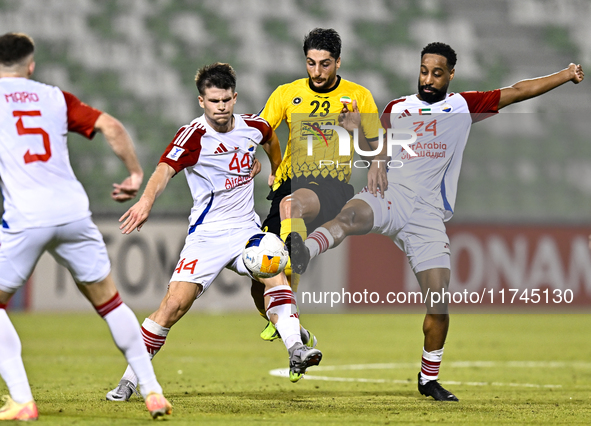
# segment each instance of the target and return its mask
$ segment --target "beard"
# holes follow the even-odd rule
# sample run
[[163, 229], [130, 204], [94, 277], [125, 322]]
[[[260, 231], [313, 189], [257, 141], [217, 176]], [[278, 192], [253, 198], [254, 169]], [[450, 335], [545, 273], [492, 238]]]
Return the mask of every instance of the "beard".
[[321, 87], [317, 85], [312, 78], [308, 72], [308, 74], [309, 78], [313, 87], [319, 90], [326, 90], [330, 88], [335, 82], [337, 78], [336, 72], [334, 75], [330, 75], [322, 84]]
[[[434, 87], [427, 85], [423, 85], [421, 86], [419, 81], [418, 90], [419, 94], [422, 100], [429, 103], [435, 103], [440, 101], [444, 99], [447, 93], [447, 90], [449, 83], [440, 89], [435, 89]], [[425, 88], [429, 88], [430, 92], [425, 92]]]

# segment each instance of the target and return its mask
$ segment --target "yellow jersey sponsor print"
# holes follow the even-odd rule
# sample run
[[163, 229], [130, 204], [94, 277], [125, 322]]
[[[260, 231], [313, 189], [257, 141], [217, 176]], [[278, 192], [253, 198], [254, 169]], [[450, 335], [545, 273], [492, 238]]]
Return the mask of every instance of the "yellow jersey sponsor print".
[[[338, 125], [338, 116], [343, 107], [343, 99], [351, 108], [350, 103], [355, 99], [361, 114], [361, 123], [365, 137], [369, 140], [376, 140], [382, 128], [379, 118], [377, 106], [369, 90], [357, 84], [338, 77], [337, 85], [328, 91], [315, 90], [310, 87], [308, 78], [299, 79], [291, 83], [279, 86], [271, 95], [260, 114], [275, 130], [285, 119], [289, 127], [289, 138], [281, 165], [277, 171], [273, 189], [277, 188], [285, 179], [297, 177], [314, 178], [334, 178], [348, 183], [351, 175], [351, 169], [349, 165], [353, 155], [353, 139], [350, 140], [350, 156], [339, 156], [338, 134], [333, 130], [321, 130], [320, 125]], [[312, 136], [313, 143], [312, 156], [308, 155], [308, 135]]]

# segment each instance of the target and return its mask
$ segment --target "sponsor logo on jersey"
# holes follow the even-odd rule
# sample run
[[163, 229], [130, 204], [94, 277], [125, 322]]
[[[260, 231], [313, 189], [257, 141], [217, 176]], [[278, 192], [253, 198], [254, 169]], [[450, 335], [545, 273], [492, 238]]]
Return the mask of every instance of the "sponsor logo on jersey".
[[292, 102], [293, 105], [298, 105], [302, 102], [302, 98], [301, 97], [297, 97], [293, 99]]
[[223, 143], [220, 143], [216, 150], [215, 149], [214, 154], [220, 154], [228, 152], [228, 150]]
[[452, 112], [453, 109], [451, 105], [447, 103], [443, 103], [445, 104], [441, 105], [441, 111], [447, 113]]
[[254, 145], [250, 145], [248, 148], [249, 153], [250, 152], [253, 152], [255, 150], [255, 146]]
[[246, 176], [242, 176], [226, 178], [225, 187], [225, 188], [229, 190], [241, 185], [251, 182], [253, 178], [251, 176], [247, 175]]
[[431, 108], [420, 108], [419, 111], [419, 115], [431, 115]]
[[312, 121], [302, 121], [300, 131], [300, 139], [305, 139], [310, 135], [322, 142], [328, 145], [326, 138], [332, 138], [334, 133], [332, 129], [320, 130], [321, 126], [329, 125], [332, 126], [336, 125], [336, 120], [327, 120], [318, 122]]
[[182, 155], [185, 150], [184, 148], [176, 147], [178, 146], [173, 146], [172, 150], [170, 151], [166, 157], [174, 161], [177, 161], [181, 155]]

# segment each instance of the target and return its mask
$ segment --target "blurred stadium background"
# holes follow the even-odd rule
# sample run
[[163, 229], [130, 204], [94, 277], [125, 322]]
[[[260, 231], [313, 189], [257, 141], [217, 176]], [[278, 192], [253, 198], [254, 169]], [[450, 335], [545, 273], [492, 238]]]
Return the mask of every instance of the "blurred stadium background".
[[[258, 112], [276, 86], [306, 76], [301, 47], [303, 36], [314, 27], [334, 27], [343, 38], [342, 65], [339, 75], [370, 88], [380, 111], [390, 99], [416, 92], [421, 47], [434, 40], [450, 43], [459, 57], [450, 91], [488, 90], [509, 85], [518, 80], [553, 73], [577, 61], [591, 73], [591, 2], [587, 0], [493, 0], [485, 2], [466, 0], [323, 0], [232, 1], [228, 0], [0, 0], [0, 32], [21, 31], [35, 37], [37, 69], [35, 78], [73, 92], [84, 101], [119, 118], [131, 133], [148, 177], [178, 127], [200, 114], [193, 77], [198, 67], [215, 61], [230, 62], [238, 72], [238, 112]], [[503, 237], [509, 258], [518, 250], [512, 237], [531, 225], [538, 228], [526, 242], [532, 245], [524, 262], [533, 262], [538, 245], [544, 251], [544, 234], [553, 237], [568, 280], [591, 290], [591, 272], [584, 268], [589, 257], [581, 257], [579, 266], [572, 266], [571, 249], [580, 251], [591, 219], [591, 151], [590, 136], [591, 81], [576, 85], [568, 84], [542, 97], [509, 107], [499, 116], [474, 126], [465, 154], [455, 215], [449, 230], [474, 234], [472, 227], [489, 226], [493, 230], [480, 238], [486, 248], [496, 226], [511, 230]], [[100, 137], [93, 143], [71, 134], [70, 141], [73, 168], [87, 190], [95, 217], [102, 223], [108, 244], [116, 239], [116, 229], [109, 224], [128, 207], [114, 204], [109, 197], [111, 183], [123, 179], [125, 170]], [[184, 178], [176, 178], [154, 207], [163, 225], [180, 224], [172, 242], [171, 232], [163, 231], [168, 241], [151, 248], [164, 274], [131, 270], [130, 294], [138, 293], [148, 279], [160, 279], [160, 289], [174, 263], [183, 238], [191, 200]], [[259, 178], [256, 205], [261, 217], [268, 212], [266, 180]], [[133, 242], [110, 251], [116, 269]], [[473, 264], [455, 277], [465, 281], [479, 273]], [[361, 269], [324, 280], [339, 282], [366, 272]], [[564, 241], [554, 235], [565, 226], [575, 230]], [[359, 171], [353, 181], [358, 190], [363, 186], [364, 173]], [[493, 279], [485, 265], [481, 275], [483, 284]], [[503, 286], [520, 276], [516, 273], [501, 279]], [[552, 269], [543, 284], [552, 287]], [[283, 125], [279, 135], [284, 142], [287, 132]], [[137, 251], [140, 259], [144, 250], [139, 241]], [[56, 285], [62, 285], [57, 271]]]

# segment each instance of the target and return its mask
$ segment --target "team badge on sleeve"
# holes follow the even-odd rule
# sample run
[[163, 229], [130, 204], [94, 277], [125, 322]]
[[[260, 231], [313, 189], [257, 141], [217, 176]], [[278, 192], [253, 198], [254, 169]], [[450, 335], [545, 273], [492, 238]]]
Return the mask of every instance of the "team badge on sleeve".
[[177, 161], [182, 154], [185, 150], [185, 149], [178, 147], [174, 146], [171, 151], [170, 151], [166, 157], [174, 161]]
[[453, 108], [451, 107], [453, 106], [447, 103], [445, 103], [441, 105], [441, 111], [447, 113], [452, 112]]

